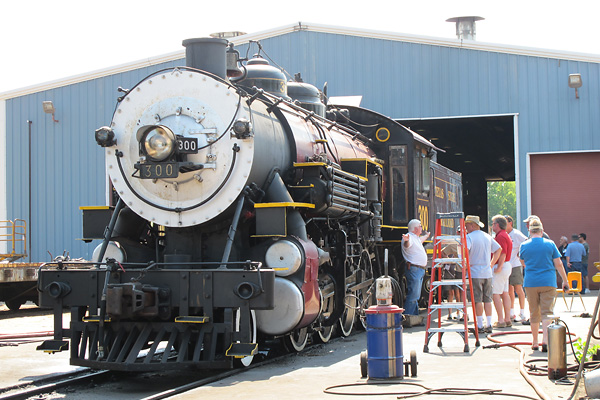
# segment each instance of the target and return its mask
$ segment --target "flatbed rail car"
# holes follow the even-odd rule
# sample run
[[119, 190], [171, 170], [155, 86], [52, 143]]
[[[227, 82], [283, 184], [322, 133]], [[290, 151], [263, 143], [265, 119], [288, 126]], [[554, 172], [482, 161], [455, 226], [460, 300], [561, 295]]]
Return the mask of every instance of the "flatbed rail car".
[[36, 289], [38, 274], [38, 270], [42, 263], [24, 263], [15, 262], [11, 263], [0, 263], [0, 301], [3, 301], [10, 310], [17, 310], [28, 301], [38, 303], [38, 293]]

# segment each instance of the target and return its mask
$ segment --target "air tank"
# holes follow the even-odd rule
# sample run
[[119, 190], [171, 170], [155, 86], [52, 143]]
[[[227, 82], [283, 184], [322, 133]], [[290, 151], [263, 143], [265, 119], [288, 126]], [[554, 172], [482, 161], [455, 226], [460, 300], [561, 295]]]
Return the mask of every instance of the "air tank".
[[566, 329], [564, 325], [559, 324], [559, 318], [557, 318], [547, 327], [548, 335], [548, 375], [549, 379], [558, 379], [567, 376], [566, 348]]

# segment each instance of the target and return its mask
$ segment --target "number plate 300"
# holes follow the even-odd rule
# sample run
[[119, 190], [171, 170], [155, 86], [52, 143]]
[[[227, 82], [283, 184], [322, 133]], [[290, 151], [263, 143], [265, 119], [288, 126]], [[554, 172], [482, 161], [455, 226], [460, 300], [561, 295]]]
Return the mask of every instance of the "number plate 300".
[[140, 178], [145, 179], [153, 179], [170, 178], [174, 178], [178, 176], [178, 167], [177, 163], [145, 163], [139, 165]]

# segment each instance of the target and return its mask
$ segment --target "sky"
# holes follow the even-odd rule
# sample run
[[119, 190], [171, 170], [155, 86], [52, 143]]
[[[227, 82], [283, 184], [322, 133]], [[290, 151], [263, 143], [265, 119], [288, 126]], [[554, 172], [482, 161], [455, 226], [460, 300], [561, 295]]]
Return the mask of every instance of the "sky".
[[597, 18], [600, 2], [596, 0], [545, 1], [535, 0], [474, 1], [470, 0], [371, 0], [367, 1], [305, 0], [300, 2], [264, 0], [242, 1], [237, 0], [221, 1], [198, 0], [194, 1], [118, 0], [87, 1], [81, 0], [6, 0], [0, 7], [0, 93], [182, 50], [181, 41], [186, 38], [203, 37], [215, 32], [230, 31], [257, 32], [300, 22], [455, 39], [455, 25], [445, 19], [460, 16], [479, 16], [486, 19], [477, 23], [477, 41], [600, 55], [600, 23]]

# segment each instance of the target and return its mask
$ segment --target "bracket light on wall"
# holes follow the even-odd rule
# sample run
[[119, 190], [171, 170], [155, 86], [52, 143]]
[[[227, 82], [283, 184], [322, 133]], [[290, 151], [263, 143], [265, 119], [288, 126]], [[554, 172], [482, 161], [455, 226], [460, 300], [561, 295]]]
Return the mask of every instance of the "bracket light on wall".
[[54, 118], [55, 108], [52, 101], [44, 101], [42, 102], [43, 110], [44, 112], [52, 115], [52, 118], [53, 122], [58, 123], [59, 121]]
[[579, 99], [578, 90], [578, 88], [582, 86], [582, 83], [581, 74], [577, 73], [573, 74], [569, 74], [569, 77], [568, 84], [570, 88], [575, 88], [575, 91], [576, 99]]

